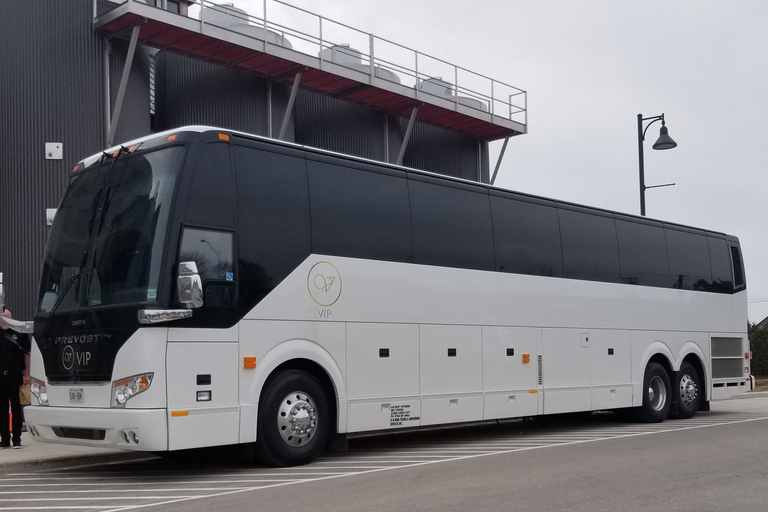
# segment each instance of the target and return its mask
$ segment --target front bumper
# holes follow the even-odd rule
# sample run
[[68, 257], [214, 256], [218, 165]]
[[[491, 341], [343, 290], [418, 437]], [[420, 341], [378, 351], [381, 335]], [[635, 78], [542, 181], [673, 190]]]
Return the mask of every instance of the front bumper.
[[38, 406], [27, 406], [24, 411], [27, 428], [37, 442], [55, 443], [138, 451], [166, 451], [168, 447], [167, 409], [105, 409]]

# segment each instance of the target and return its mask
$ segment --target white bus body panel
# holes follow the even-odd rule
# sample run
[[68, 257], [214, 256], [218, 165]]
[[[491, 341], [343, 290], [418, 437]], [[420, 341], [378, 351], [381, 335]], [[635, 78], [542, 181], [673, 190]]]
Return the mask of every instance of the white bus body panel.
[[[650, 357], [661, 353], [676, 371], [688, 354], [696, 354], [709, 376], [709, 332], [728, 332], [736, 327], [732, 313], [737, 296], [586, 281], [467, 270], [313, 255], [245, 317], [266, 321], [270, 319], [347, 325], [346, 332], [339, 335], [346, 348], [347, 367], [340, 366], [343, 381], [349, 386], [349, 415], [347, 424], [339, 413], [339, 430], [351, 432], [484, 419], [636, 406], [641, 405], [643, 373]], [[312, 299], [313, 268], [321, 262], [329, 262], [338, 272], [340, 295], [327, 307]], [[502, 364], [503, 358], [485, 354], [503, 344], [505, 329], [526, 342], [513, 359], [515, 366]], [[420, 382], [418, 393], [414, 393], [413, 371], [418, 361]], [[537, 356], [542, 355], [543, 383], [537, 383]], [[378, 348], [390, 348], [390, 359], [378, 358]], [[521, 353], [530, 354], [528, 366], [521, 364]], [[456, 348], [456, 357], [447, 357], [448, 348]], [[401, 422], [405, 409], [410, 411], [409, 421]], [[389, 382], [387, 375], [397, 375], [396, 382]], [[297, 337], [286, 332], [285, 338]]]
[[[494, 419], [533, 416], [543, 412], [540, 400], [544, 396], [540, 391], [538, 361], [541, 345], [542, 329], [536, 328], [482, 327], [483, 345], [483, 389], [485, 393], [484, 419]], [[524, 362], [524, 354], [529, 354], [528, 363]]]
[[[236, 326], [228, 329], [198, 329], [172, 328], [168, 330], [167, 385], [168, 403], [167, 412], [169, 449], [174, 450], [239, 443], [240, 415], [238, 388], [238, 330]], [[198, 401], [198, 392], [210, 392], [210, 401]], [[198, 375], [203, 379], [211, 384], [198, 383]]]
[[362, 323], [347, 323], [347, 359], [348, 431], [366, 431], [419, 426], [421, 413], [420, 380], [419, 325]]
[[[337, 409], [337, 432], [346, 433], [641, 405], [643, 372], [651, 356], [662, 354], [677, 371], [686, 355], [697, 354], [707, 374], [706, 399], [723, 398], [745, 391], [744, 386], [732, 383], [712, 389], [710, 341], [713, 336], [747, 339], [741, 319], [746, 294], [729, 295], [709, 293], [312, 255], [231, 329], [140, 328], [118, 352], [113, 380], [153, 371], [152, 387], [129, 401], [125, 409], [110, 409], [111, 383], [84, 386], [84, 405], [69, 408], [69, 385], [47, 384], [51, 407], [29, 407], [28, 423], [36, 425], [44, 441], [55, 441], [51, 426], [108, 429], [105, 441], [65, 439], [68, 443], [142, 450], [160, 450], [255, 441], [259, 398], [266, 380], [282, 364], [301, 358], [319, 364], [333, 385]], [[331, 302], [312, 296], [316, 269], [333, 267], [339, 293]], [[117, 430], [128, 424], [141, 429], [140, 443], [128, 446], [120, 440]], [[32, 377], [45, 375], [36, 345], [33, 349]], [[197, 403], [197, 390], [211, 390], [211, 402]], [[196, 379], [198, 375], [211, 375], [210, 386], [198, 386]], [[256, 358], [256, 368], [244, 368], [244, 358]]]

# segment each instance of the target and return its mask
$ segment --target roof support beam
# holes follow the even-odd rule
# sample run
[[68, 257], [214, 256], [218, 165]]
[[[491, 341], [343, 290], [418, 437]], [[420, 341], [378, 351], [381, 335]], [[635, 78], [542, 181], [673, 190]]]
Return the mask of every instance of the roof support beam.
[[493, 175], [490, 184], [493, 185], [497, 176], [500, 166], [502, 160], [506, 150], [510, 136], [505, 137], [503, 145], [497, 161]]
[[303, 71], [299, 71], [295, 76], [293, 83], [290, 97], [285, 113], [279, 135], [278, 140], [285, 140], [284, 138], [286, 134], [297, 94]]
[[121, 111], [131, 67], [134, 56], [140, 30], [141, 26], [138, 25], [133, 28], [128, 51], [121, 79], [113, 114], [111, 117], [107, 139], [107, 147], [111, 147], [114, 143], [115, 134]]
[[397, 158], [396, 165], [402, 165], [404, 156], [413, 128], [419, 108], [418, 106], [413, 108], [400, 150]]

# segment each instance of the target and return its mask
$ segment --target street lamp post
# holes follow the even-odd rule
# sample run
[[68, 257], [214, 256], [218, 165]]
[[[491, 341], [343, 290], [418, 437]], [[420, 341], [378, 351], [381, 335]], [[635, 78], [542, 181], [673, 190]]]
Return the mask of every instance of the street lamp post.
[[[662, 124], [659, 137], [652, 147], [655, 150], [663, 150], [676, 148], [677, 144], [668, 134], [668, 130], [665, 125], [664, 114], [644, 118], [641, 113], [637, 115], [638, 124], [639, 171], [640, 195], [640, 203], [641, 215], [645, 217], [645, 190], [648, 189], [675, 185], [675, 183], [669, 183], [660, 185], [646, 186], [644, 176], [644, 164], [643, 143], [645, 138], [645, 134], [650, 126], [657, 121], [661, 120]], [[644, 129], [642, 124], [646, 121], [650, 121]]]

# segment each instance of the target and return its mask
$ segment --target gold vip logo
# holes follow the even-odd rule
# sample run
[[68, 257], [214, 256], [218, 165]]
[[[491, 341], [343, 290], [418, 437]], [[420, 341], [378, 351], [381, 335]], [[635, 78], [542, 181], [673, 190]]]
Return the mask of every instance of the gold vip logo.
[[75, 359], [75, 355], [73, 347], [69, 345], [65, 347], [62, 353], [62, 360], [63, 366], [65, 370], [71, 370], [74, 364]]
[[310, 270], [307, 283], [309, 293], [313, 300], [319, 305], [323, 307], [329, 307], [337, 302], [340, 296], [342, 288], [342, 282], [339, 271], [331, 263], [323, 261], [315, 264]]

